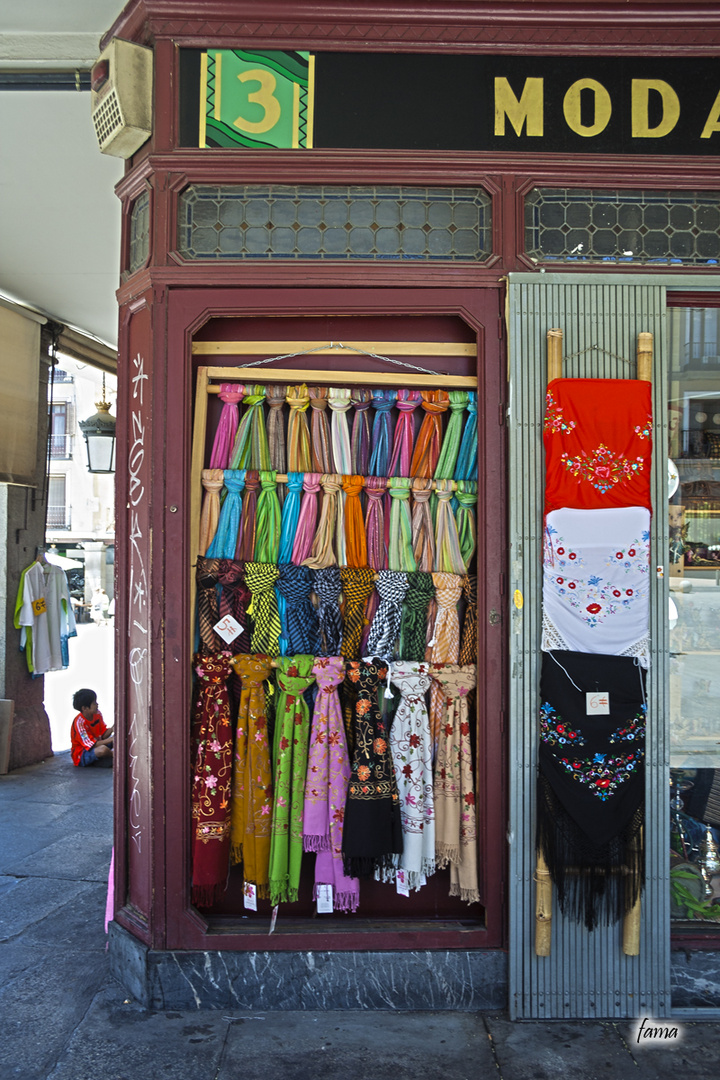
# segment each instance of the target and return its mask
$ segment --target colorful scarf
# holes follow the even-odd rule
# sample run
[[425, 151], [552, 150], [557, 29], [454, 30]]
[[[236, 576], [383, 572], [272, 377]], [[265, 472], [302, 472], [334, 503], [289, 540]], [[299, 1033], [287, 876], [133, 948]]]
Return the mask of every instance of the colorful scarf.
[[383, 477], [388, 476], [388, 467], [392, 445], [392, 423], [390, 411], [394, 406], [397, 394], [396, 390], [373, 390], [373, 404], [375, 412], [371, 441], [372, 445], [369, 467], [369, 475]]
[[396, 405], [399, 415], [395, 429], [392, 452], [388, 469], [388, 476], [409, 477], [413, 449], [414, 413], [422, 400], [421, 392], [417, 390], [400, 389], [397, 393], [397, 400]]
[[267, 432], [270, 460], [270, 468], [278, 473], [282, 474], [286, 473], [285, 440], [284, 436], [283, 407], [285, 401], [286, 387], [281, 384], [271, 384], [266, 386], [266, 401], [269, 407], [269, 412], [267, 424]]
[[196, 565], [198, 632], [202, 652], [212, 654], [224, 650], [225, 644], [215, 632], [213, 628], [219, 620], [218, 592], [217, 588], [219, 571], [221, 560], [198, 557]]
[[268, 898], [271, 811], [273, 804], [273, 790], [264, 683], [271, 676], [272, 664], [270, 657], [254, 655], [235, 655], [231, 661], [234, 671], [241, 681], [241, 690], [236, 733], [233, 772], [231, 813], [231, 859], [233, 863], [243, 862], [244, 882], [256, 885], [258, 897]]
[[245, 485], [245, 470], [224, 470], [224, 482], [226, 493], [220, 512], [216, 533], [206, 552], [207, 558], [233, 559], [240, 539], [240, 529], [242, 506], [242, 495]]
[[408, 589], [408, 574], [389, 570], [378, 571], [375, 587], [381, 600], [372, 622], [367, 647], [369, 653], [389, 661], [395, 658], [402, 614], [402, 605]]
[[322, 656], [335, 656], [339, 654], [342, 636], [342, 621], [340, 611], [340, 604], [341, 582], [340, 571], [338, 567], [329, 567], [312, 571], [313, 587], [318, 599], [318, 616], [322, 641]]
[[369, 415], [368, 411], [372, 402], [372, 391], [364, 388], [353, 388], [351, 396], [354, 416], [351, 439], [351, 451], [352, 473], [364, 476], [368, 473], [370, 438]]
[[294, 544], [292, 552], [292, 562], [297, 565], [301, 564], [310, 556], [317, 518], [317, 495], [320, 490], [321, 474], [313, 473], [305, 473], [303, 480], [303, 496]]
[[306, 384], [302, 384], [295, 386], [287, 386], [286, 401], [290, 408], [287, 436], [287, 462], [289, 471], [309, 473], [312, 467], [311, 460], [310, 437], [306, 414], [309, 404], [309, 396]]
[[[390, 679], [400, 691], [401, 697], [393, 719], [390, 735], [390, 745], [400, 804], [403, 839], [403, 853], [396, 860], [396, 866], [406, 870], [409, 890], [417, 890], [435, 870], [435, 830], [432, 761], [432, 744], [425, 696], [431, 684], [428, 664], [400, 662], [392, 665]], [[385, 880], [394, 880], [394, 871], [388, 876], [386, 871]]]
[[212, 656], [195, 656], [193, 663], [197, 681], [192, 720], [192, 738], [194, 753], [194, 772], [192, 786], [193, 843], [192, 848], [192, 903], [200, 907], [210, 907], [226, 889], [229, 869], [230, 839], [230, 805], [232, 770], [232, 728], [229, 697], [226, 684], [232, 670], [229, 653], [219, 653]]
[[279, 565], [279, 577], [276, 584], [276, 590], [284, 601], [287, 630], [287, 643], [286, 652], [292, 654], [317, 654], [321, 648], [320, 631], [317, 611], [311, 601], [312, 573], [308, 567], [288, 563]]
[[[644, 814], [645, 674], [636, 659], [558, 651], [542, 657], [537, 842], [556, 885], [560, 909], [592, 929], [599, 923], [615, 922], [634, 905], [642, 889], [644, 866], [642, 831]], [[588, 715], [588, 696], [603, 695], [607, 700], [608, 714]]]
[[[460, 632], [458, 606], [462, 593], [462, 577], [447, 573], [433, 573], [433, 579], [436, 595], [437, 609], [434, 622], [433, 635], [429, 642], [431, 662], [435, 665], [456, 664], [459, 658], [460, 640]], [[430, 705], [430, 721], [436, 755], [444, 710], [443, 696], [438, 684], [433, 682]]]
[[274, 804], [272, 817], [269, 882], [271, 904], [297, 901], [302, 857], [303, 808], [307, 765], [309, 730], [309, 712], [303, 694], [314, 678], [312, 671], [314, 660], [312, 656], [300, 655], [278, 659], [277, 682], [279, 692], [276, 713], [273, 753], [273, 767], [275, 782]]
[[202, 470], [201, 479], [202, 485], [205, 491], [201, 512], [198, 542], [198, 554], [204, 557], [213, 540], [217, 530], [220, 513], [220, 495], [224, 482], [224, 474], [222, 469]]
[[400, 657], [407, 661], [421, 661], [425, 658], [427, 616], [429, 603], [436, 593], [431, 574], [423, 571], [416, 571], [408, 574], [408, 588], [404, 598], [400, 628]]
[[341, 656], [317, 658], [313, 670], [318, 688], [312, 722], [303, 818], [303, 850], [316, 852], [314, 900], [319, 885], [328, 884], [333, 887], [333, 905], [336, 910], [355, 911], [359, 903], [359, 880], [346, 876], [343, 869], [342, 848], [343, 823], [351, 771], [337, 688], [345, 675], [345, 663]]
[[380, 683], [387, 677], [387, 666], [380, 660], [352, 662], [348, 665], [347, 676], [357, 689], [353, 710], [354, 745], [351, 776], [346, 807], [342, 847], [345, 875], [367, 878], [394, 865], [393, 856], [402, 853], [403, 847], [399, 800], [388, 740], [386, 723], [378, 708], [378, 694]]
[[442, 436], [442, 423], [441, 414], [449, 408], [449, 396], [447, 391], [441, 390], [421, 391], [423, 409], [425, 413], [416, 441], [409, 474], [413, 477], [432, 478], [439, 458]]
[[227, 469], [230, 459], [231, 450], [238, 427], [239, 417], [239, 410], [238, 405], [244, 396], [245, 388], [243, 384], [221, 384], [219, 395], [220, 400], [224, 402], [214, 439], [210, 461], [209, 469]]
[[434, 684], [439, 688], [444, 706], [440, 740], [435, 768], [434, 792], [436, 821], [436, 852], [438, 869], [450, 864], [450, 894], [470, 903], [480, 901], [478, 882], [476, 810], [468, 696], [477, 683], [475, 666], [433, 665], [431, 672]]
[[313, 471], [321, 473], [330, 473], [334, 471], [333, 457], [330, 439], [330, 431], [326, 414], [329, 391], [327, 387], [318, 387], [308, 389], [311, 411], [311, 455]]

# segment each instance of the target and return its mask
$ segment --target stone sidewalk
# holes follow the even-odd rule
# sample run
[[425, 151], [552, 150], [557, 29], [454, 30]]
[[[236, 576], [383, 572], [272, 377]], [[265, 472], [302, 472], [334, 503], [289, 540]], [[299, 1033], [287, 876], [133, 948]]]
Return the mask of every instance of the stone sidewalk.
[[74, 770], [66, 752], [40, 764], [0, 777], [0, 1079], [5, 1080], [160, 1080], [343, 1080], [357, 1073], [378, 1080], [487, 1080], [548, 1080], [565, 1075], [575, 1080], [612, 1080], [629, 1075], [637, 1080], [702, 1080], [716, 1077], [720, 1060], [720, 1025], [711, 1022], [677, 1024], [679, 1038], [660, 1044], [637, 1043], [633, 1023], [596, 1021], [512, 1023], [504, 1015], [471, 1013], [315, 1012], [256, 1013], [199, 1011], [149, 1013], [132, 1001], [110, 975], [103, 924], [112, 837], [112, 776], [109, 770]]

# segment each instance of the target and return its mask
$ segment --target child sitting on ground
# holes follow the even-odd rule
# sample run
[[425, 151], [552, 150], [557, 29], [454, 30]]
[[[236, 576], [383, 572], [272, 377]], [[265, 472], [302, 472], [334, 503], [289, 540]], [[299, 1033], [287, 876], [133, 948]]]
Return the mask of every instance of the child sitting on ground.
[[71, 727], [71, 749], [73, 764], [77, 766], [90, 766], [98, 764], [107, 767], [113, 764], [113, 728], [108, 729], [99, 710], [96, 693], [90, 689], [79, 689], [73, 697], [73, 707], [78, 710]]

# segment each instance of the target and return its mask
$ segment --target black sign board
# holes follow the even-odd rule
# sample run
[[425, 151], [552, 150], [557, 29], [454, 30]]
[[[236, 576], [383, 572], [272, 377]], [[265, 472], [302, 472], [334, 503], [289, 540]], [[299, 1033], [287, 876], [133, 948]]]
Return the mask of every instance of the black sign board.
[[[318, 148], [465, 150], [575, 153], [713, 155], [720, 146], [720, 60], [682, 58], [502, 56], [315, 52], [313, 147]], [[199, 51], [184, 50], [181, 107], [182, 145], [198, 145]]]

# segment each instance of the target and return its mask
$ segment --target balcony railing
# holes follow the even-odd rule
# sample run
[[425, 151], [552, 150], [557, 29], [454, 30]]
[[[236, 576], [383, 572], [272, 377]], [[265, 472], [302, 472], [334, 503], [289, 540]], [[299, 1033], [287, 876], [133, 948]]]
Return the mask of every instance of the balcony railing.
[[50, 457], [57, 459], [67, 459], [72, 457], [72, 444], [73, 436], [67, 432], [63, 434], [50, 434]]
[[65, 505], [59, 506], [48, 505], [47, 526], [56, 529], [69, 528], [68, 509]]

